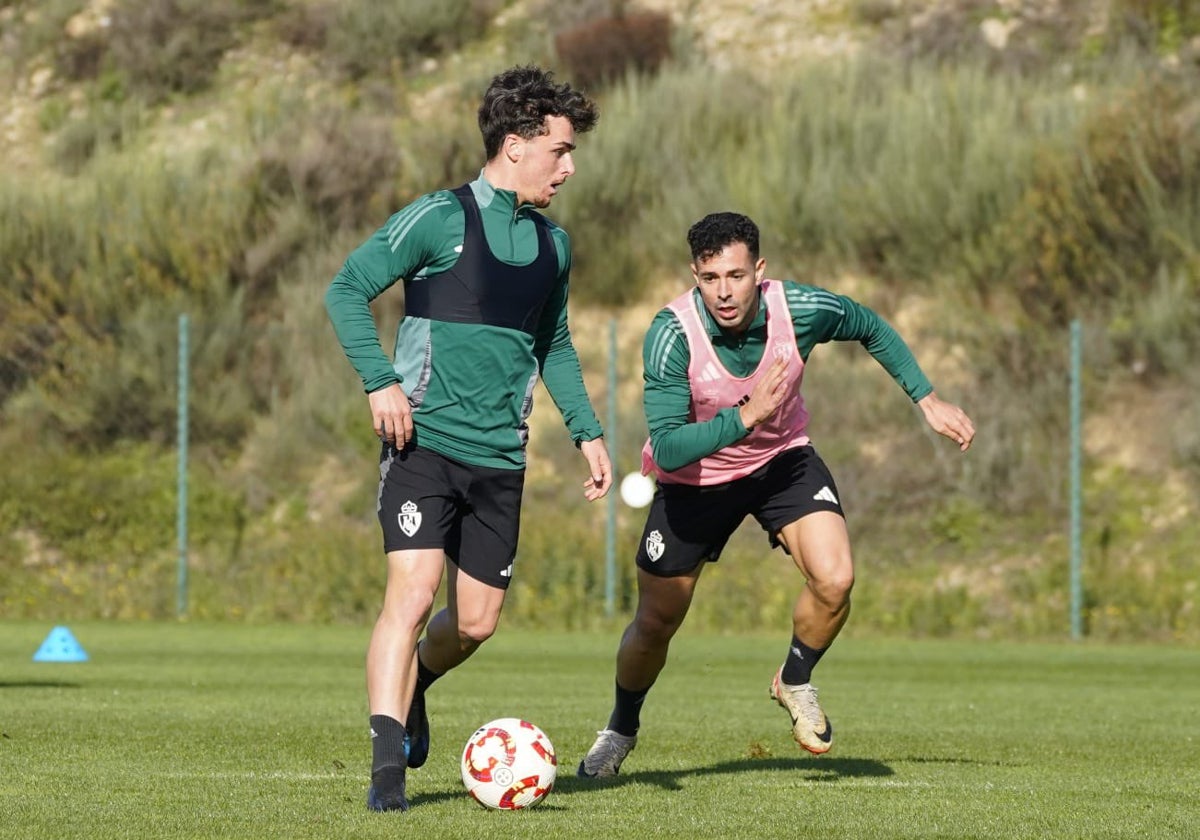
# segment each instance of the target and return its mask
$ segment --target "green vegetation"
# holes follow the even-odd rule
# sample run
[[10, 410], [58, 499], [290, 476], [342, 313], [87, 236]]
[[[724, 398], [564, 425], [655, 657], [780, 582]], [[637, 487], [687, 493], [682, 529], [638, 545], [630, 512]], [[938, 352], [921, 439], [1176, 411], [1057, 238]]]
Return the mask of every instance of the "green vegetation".
[[[433, 748], [428, 765], [408, 775], [411, 810], [403, 815], [369, 814], [364, 805], [370, 751], [361, 692], [364, 628], [105, 622], [71, 626], [92, 660], [78, 665], [29, 662], [49, 625], [7, 622], [0, 633], [2, 725], [0, 795], [4, 837], [107, 838], [295, 838], [429, 836], [465, 839], [491, 835], [596, 838], [792, 837], [797, 833], [858, 838], [1033, 837], [1182, 838], [1195, 836], [1198, 726], [1192, 700], [1200, 689], [1200, 652], [1196, 648], [841, 640], [822, 664], [822, 700], [839, 733], [833, 753], [818, 759], [804, 755], [792, 741], [785, 713], [767, 699], [767, 681], [783, 653], [778, 636], [729, 638], [683, 632], [673, 647], [671, 660], [647, 702], [638, 746], [614, 781], [590, 785], [574, 778], [574, 768], [609, 712], [614, 635], [501, 632], [464, 667], [446, 676], [429, 695]], [[534, 810], [513, 814], [483, 811], [463, 792], [458, 761], [465, 738], [484, 721], [515, 714], [544, 727], [556, 747], [560, 773], [554, 792]], [[1128, 726], [1131, 710], [1144, 710], [1135, 731]]]
[[[1027, 24], [1010, 63], [978, 52], [975, 11], [928, 44], [874, 4], [858, 3], [847, 14], [882, 31], [874, 55], [778, 65], [769, 78], [734, 66], [719, 70], [695, 49], [660, 65], [643, 55], [605, 56], [604, 66], [655, 67], [600, 87], [601, 126], [581, 141], [578, 172], [552, 210], [574, 239], [573, 325], [597, 409], [606, 414], [607, 319], [621, 318], [619, 469], [632, 470], [643, 431], [638, 398], [640, 338], [652, 310], [686, 278], [683, 232], [701, 213], [720, 208], [744, 209], [762, 224], [771, 275], [829, 286], [871, 304], [899, 326], [943, 395], [967, 407], [981, 432], [966, 458], [928, 438], [901, 394], [858, 348], [819, 348], [805, 378], [815, 438], [847, 498], [860, 568], [855, 625], [925, 635], [1060, 635], [1066, 626], [1067, 321], [1085, 323], [1085, 550], [1089, 631], [1108, 638], [1200, 639], [1194, 551], [1200, 479], [1200, 325], [1200, 75], [1189, 45], [1197, 23], [1187, 4], [1131, 3], [1103, 38], [1073, 22]], [[382, 567], [374, 518], [374, 467], [364, 399], [325, 322], [321, 294], [347, 252], [396, 209], [423, 192], [471, 178], [481, 164], [473, 113], [480, 88], [500, 65], [533, 60], [571, 66], [550, 52], [551, 33], [492, 2], [409, 4], [163, 0], [116, 4], [109, 25], [78, 25], [84, 2], [0, 5], [1, 73], [24, 91], [51, 68], [28, 114], [38, 140], [18, 149], [30, 162], [0, 173], [0, 458], [0, 603], [10, 617], [168, 617], [174, 610], [175, 343], [178, 313], [192, 317], [191, 611], [194, 617], [364, 622], [375, 612]], [[602, 625], [605, 507], [582, 504], [576, 479], [580, 464], [543, 392], [538, 398], [519, 570], [507, 619], [529, 627]], [[705, 628], [762, 629], [782, 622], [800, 579], [749, 525], [702, 585], [723, 595], [698, 604], [695, 620]], [[618, 606], [628, 610], [638, 514], [620, 510]], [[376, 302], [385, 347], [403, 304], [397, 289]], [[592, 31], [587, 20], [562, 18], [560, 35]], [[419, 6], [422, 29], [400, 23]]]

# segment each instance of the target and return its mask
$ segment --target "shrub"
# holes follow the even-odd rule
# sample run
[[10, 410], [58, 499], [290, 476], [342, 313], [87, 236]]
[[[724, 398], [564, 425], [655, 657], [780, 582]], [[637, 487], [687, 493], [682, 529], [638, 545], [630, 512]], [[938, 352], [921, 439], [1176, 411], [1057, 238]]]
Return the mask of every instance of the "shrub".
[[54, 163], [67, 174], [77, 174], [102, 150], [118, 150], [125, 146], [136, 132], [143, 115], [141, 109], [122, 103], [103, 100], [91, 102], [85, 112], [66, 121], [54, 136], [51, 146], [51, 153]]
[[68, 80], [79, 81], [94, 79], [100, 74], [110, 43], [109, 33], [101, 29], [94, 29], [74, 37], [65, 36], [56, 41], [54, 50], [55, 68], [59, 75]]
[[672, 21], [667, 14], [656, 12], [638, 12], [592, 20], [558, 33], [555, 37], [555, 49], [560, 61], [567, 67], [573, 79], [582, 87], [592, 88], [613, 82], [629, 72], [653, 74], [671, 57]]
[[397, 201], [395, 178], [399, 165], [398, 155], [389, 120], [364, 113], [332, 109], [313, 119], [306, 126], [290, 126], [263, 145], [257, 164], [257, 176], [262, 188], [272, 197], [298, 200], [318, 218], [326, 229], [351, 228], [380, 223], [394, 208]]
[[207, 88], [216, 74], [223, 56], [238, 41], [235, 24], [239, 19], [237, 0], [123, 0], [113, 9], [111, 28], [111, 56], [115, 65], [128, 80], [132, 90], [151, 102], [160, 101], [175, 93], [193, 93]]
[[298, 48], [318, 51], [324, 49], [328, 42], [329, 34], [336, 24], [337, 6], [327, 2], [299, 2], [284, 9], [274, 20], [274, 26], [281, 40], [285, 43]]
[[1092, 302], [1114, 297], [1127, 303], [1141, 298], [1160, 265], [1177, 265], [1197, 258], [1194, 234], [1200, 222], [1195, 205], [1187, 198], [1199, 189], [1200, 142], [1185, 115], [1191, 101], [1188, 87], [1159, 78], [1118, 93], [1090, 114], [1075, 143], [1046, 145], [1037, 152], [1031, 181], [1009, 220], [997, 229], [996, 236], [1016, 245], [1014, 272], [1027, 293], [1022, 296], [1030, 313], [1061, 324]]
[[41, 0], [35, 4], [14, 2], [10, 4], [10, 12], [0, 18], [0, 53], [4, 58], [4, 65], [11, 61], [17, 70], [23, 73], [28, 71], [31, 65], [48, 53], [53, 55], [64, 38], [64, 28], [68, 20], [83, 9], [86, 4], [85, 0]]
[[337, 66], [351, 78], [358, 79], [371, 74], [391, 75], [416, 65], [422, 58], [438, 56], [467, 42], [483, 32], [490, 17], [493, 3], [482, 0], [410, 0], [400, 3], [371, 0], [349, 0], [338, 2], [329, 2], [335, 10], [334, 23], [327, 37], [326, 49]]
[[1200, 33], [1200, 6], [1191, 0], [1114, 0], [1111, 11], [1113, 40], [1130, 36], [1143, 47], [1161, 52], [1174, 52]]

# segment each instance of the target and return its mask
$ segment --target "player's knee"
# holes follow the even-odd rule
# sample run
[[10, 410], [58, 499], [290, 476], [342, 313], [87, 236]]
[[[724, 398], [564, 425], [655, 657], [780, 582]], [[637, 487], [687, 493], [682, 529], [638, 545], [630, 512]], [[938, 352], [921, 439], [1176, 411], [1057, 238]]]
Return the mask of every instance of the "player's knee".
[[830, 587], [833, 597], [839, 604], [843, 604], [848, 601], [855, 581], [853, 570], [850, 568], [847, 569], [834, 575], [830, 582]]
[[434, 595], [414, 589], [405, 592], [399, 597], [387, 599], [380, 614], [379, 622], [393, 626], [420, 629], [428, 621], [433, 605]]
[[481, 618], [470, 621], [460, 621], [458, 632], [461, 649], [466, 650], [473, 650], [488, 640], [495, 633], [497, 622], [486, 618]]
[[855, 581], [853, 568], [847, 564], [844, 568], [840, 568], [822, 576], [817, 580], [811, 581], [815, 593], [822, 602], [832, 609], [839, 608], [849, 601], [850, 595]]
[[644, 642], [652, 644], [664, 644], [670, 641], [682, 623], [682, 617], [677, 617], [663, 612], [647, 610], [638, 610], [634, 624], [636, 633]]

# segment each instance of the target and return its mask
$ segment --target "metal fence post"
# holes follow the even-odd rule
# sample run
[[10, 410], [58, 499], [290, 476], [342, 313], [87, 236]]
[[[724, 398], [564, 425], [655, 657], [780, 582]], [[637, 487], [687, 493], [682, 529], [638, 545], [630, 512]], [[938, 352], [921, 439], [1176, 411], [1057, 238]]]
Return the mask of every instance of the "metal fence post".
[[1082, 333], [1080, 321], [1076, 319], [1070, 323], [1070, 549], [1070, 623], [1072, 639], [1081, 639], [1083, 634], [1082, 621], [1082, 551], [1081, 542], [1082, 520], [1081, 451], [1081, 339]]
[[614, 316], [610, 319], [609, 332], [608, 389], [608, 419], [606, 433], [607, 447], [612, 465], [613, 485], [608, 493], [605, 574], [605, 613], [610, 617], [615, 613], [616, 536], [617, 497], [619, 493], [617, 421], [618, 414], [617, 375], [617, 320]]
[[187, 517], [188, 512], [187, 491], [189, 374], [188, 367], [188, 314], [180, 314], [178, 325], [178, 396], [177, 419], [177, 530], [178, 565], [177, 576], [177, 618], [186, 617], [188, 596]]

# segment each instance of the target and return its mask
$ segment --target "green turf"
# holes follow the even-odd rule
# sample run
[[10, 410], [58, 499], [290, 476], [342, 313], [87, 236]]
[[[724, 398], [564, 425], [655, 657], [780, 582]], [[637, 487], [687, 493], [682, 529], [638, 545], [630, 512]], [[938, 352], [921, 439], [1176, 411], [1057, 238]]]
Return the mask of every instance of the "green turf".
[[[818, 671], [823, 702], [836, 728], [835, 752], [819, 759], [806, 756], [791, 742], [785, 712], [767, 700], [767, 682], [787, 643], [784, 638], [691, 636], [684, 630], [645, 708], [640, 744], [615, 782], [588, 785], [573, 778], [574, 767], [609, 712], [615, 635], [530, 635], [506, 627], [468, 664], [444, 678], [429, 695], [434, 749], [426, 767], [409, 773], [410, 813], [374, 815], [363, 807], [369, 755], [362, 662], [368, 629], [338, 627], [72, 623], [71, 629], [92, 658], [84, 664], [33, 663], [31, 658], [50, 626], [0, 623], [0, 838], [480, 838], [494, 837], [609, 838], [1194, 838], [1200, 836], [1200, 651], [1192, 648], [841, 639]], [[514, 814], [483, 811], [463, 793], [457, 764], [462, 743], [478, 724], [501, 715], [527, 717], [545, 728], [558, 749], [561, 774], [555, 790], [537, 809]]]

